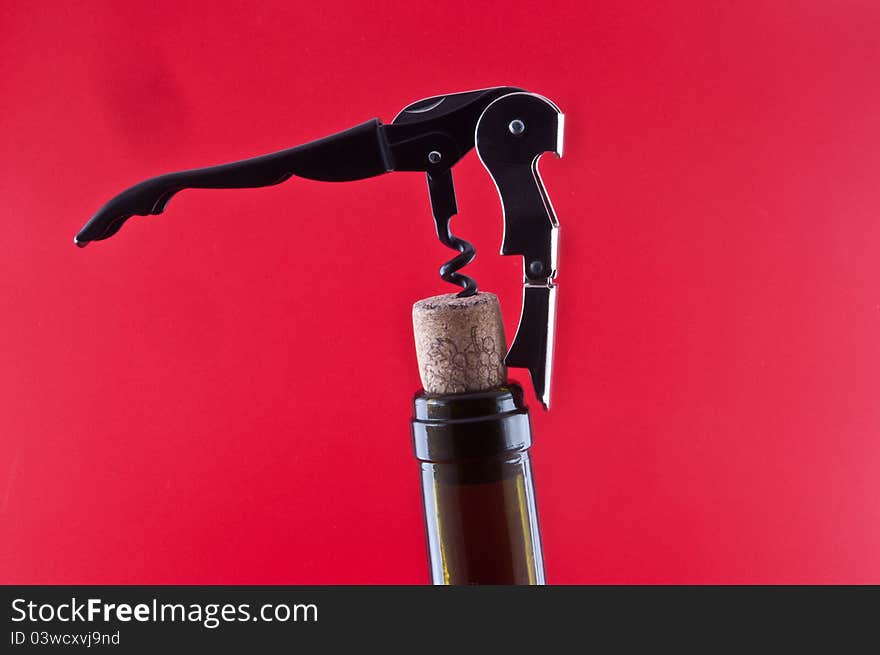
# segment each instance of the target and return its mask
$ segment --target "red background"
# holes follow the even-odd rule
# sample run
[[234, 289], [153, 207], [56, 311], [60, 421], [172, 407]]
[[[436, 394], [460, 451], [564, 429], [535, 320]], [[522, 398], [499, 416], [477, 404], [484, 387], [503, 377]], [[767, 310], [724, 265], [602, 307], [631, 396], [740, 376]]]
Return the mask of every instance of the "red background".
[[[567, 114], [565, 158], [545, 157], [541, 168], [562, 225], [557, 360], [552, 411], [534, 410], [534, 459], [548, 580], [557, 583], [880, 583], [880, 338], [880, 166], [880, 10], [875, 2], [653, 3], [365, 3], [141, 2], [41, 3], [5, 1], [0, 8], [0, 184], [3, 248], [0, 265], [0, 581], [10, 583], [423, 583], [428, 579], [417, 473], [408, 430], [411, 394], [418, 387], [409, 306], [421, 296], [448, 291], [435, 270], [450, 254], [434, 238], [424, 179], [401, 173], [343, 186], [296, 180], [265, 190], [182, 193], [161, 217], [133, 218], [116, 238], [79, 251], [71, 237], [102, 203], [125, 186], [160, 172], [227, 161], [299, 144], [377, 116], [388, 122], [403, 105], [428, 95], [500, 84], [520, 85], [556, 100]], [[520, 261], [499, 257], [500, 205], [488, 176], [473, 154], [456, 168], [461, 213], [453, 225], [480, 253], [470, 272], [502, 298], [510, 338], [518, 316]]]

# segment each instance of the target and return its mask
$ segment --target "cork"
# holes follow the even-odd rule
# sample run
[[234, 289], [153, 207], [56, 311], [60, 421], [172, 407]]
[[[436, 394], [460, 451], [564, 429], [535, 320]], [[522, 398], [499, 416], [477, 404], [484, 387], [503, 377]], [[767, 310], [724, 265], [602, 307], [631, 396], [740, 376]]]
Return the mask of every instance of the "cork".
[[425, 391], [432, 394], [463, 393], [490, 389], [506, 383], [507, 378], [504, 363], [506, 343], [498, 296], [487, 292], [480, 292], [471, 297], [459, 298], [453, 293], [424, 298], [413, 305], [413, 322], [416, 350], [421, 381]]

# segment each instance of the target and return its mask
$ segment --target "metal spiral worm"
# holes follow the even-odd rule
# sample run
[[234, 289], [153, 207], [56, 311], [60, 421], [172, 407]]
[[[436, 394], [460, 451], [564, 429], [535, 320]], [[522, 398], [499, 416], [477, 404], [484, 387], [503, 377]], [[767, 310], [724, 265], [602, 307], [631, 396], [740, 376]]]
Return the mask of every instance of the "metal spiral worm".
[[[458, 250], [460, 254], [442, 265], [439, 270], [440, 277], [445, 281], [462, 287], [462, 291], [457, 294], [458, 297], [471, 297], [479, 291], [475, 280], [457, 272], [475, 259], [475, 249], [472, 244], [454, 235], [450, 226], [451, 219], [457, 214], [457, 206], [451, 172], [447, 167], [433, 172], [429, 171], [427, 177], [432, 213], [440, 242], [451, 249]], [[441, 160], [440, 152], [432, 151], [427, 157], [432, 164], [438, 164]]]
[[477, 282], [472, 278], [457, 272], [462, 268], [472, 262], [476, 254], [475, 249], [471, 243], [452, 234], [449, 219], [445, 223], [445, 230], [438, 230], [439, 240], [447, 247], [458, 250], [460, 254], [443, 264], [439, 270], [441, 278], [445, 281], [462, 287], [462, 291], [458, 293], [456, 297], [469, 297], [475, 295], [478, 290]]

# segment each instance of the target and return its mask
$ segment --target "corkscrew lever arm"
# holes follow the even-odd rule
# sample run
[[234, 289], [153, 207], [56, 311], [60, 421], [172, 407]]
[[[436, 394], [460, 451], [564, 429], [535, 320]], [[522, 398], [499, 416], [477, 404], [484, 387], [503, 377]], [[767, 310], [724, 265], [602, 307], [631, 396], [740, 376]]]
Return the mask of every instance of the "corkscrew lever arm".
[[523, 307], [517, 332], [505, 359], [506, 366], [524, 368], [529, 371], [536, 394], [545, 408], [549, 408], [555, 325], [558, 230], [558, 221], [538, 170], [538, 162], [544, 152], [553, 152], [561, 158], [563, 148], [564, 116], [557, 106], [545, 98], [532, 93], [518, 92], [505, 95], [492, 102], [481, 115], [476, 130], [476, 151], [495, 183], [503, 206], [504, 232], [501, 255], [522, 255], [524, 268]]

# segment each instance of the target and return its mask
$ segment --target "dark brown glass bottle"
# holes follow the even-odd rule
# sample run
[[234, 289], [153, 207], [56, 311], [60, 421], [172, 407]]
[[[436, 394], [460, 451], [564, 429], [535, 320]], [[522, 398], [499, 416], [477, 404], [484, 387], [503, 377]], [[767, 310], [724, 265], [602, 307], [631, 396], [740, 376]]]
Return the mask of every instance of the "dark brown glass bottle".
[[420, 463], [432, 580], [436, 584], [544, 584], [543, 563], [529, 453], [531, 434], [529, 415], [520, 385], [512, 383], [490, 391], [445, 395], [418, 394], [414, 400], [413, 434], [415, 450]]

